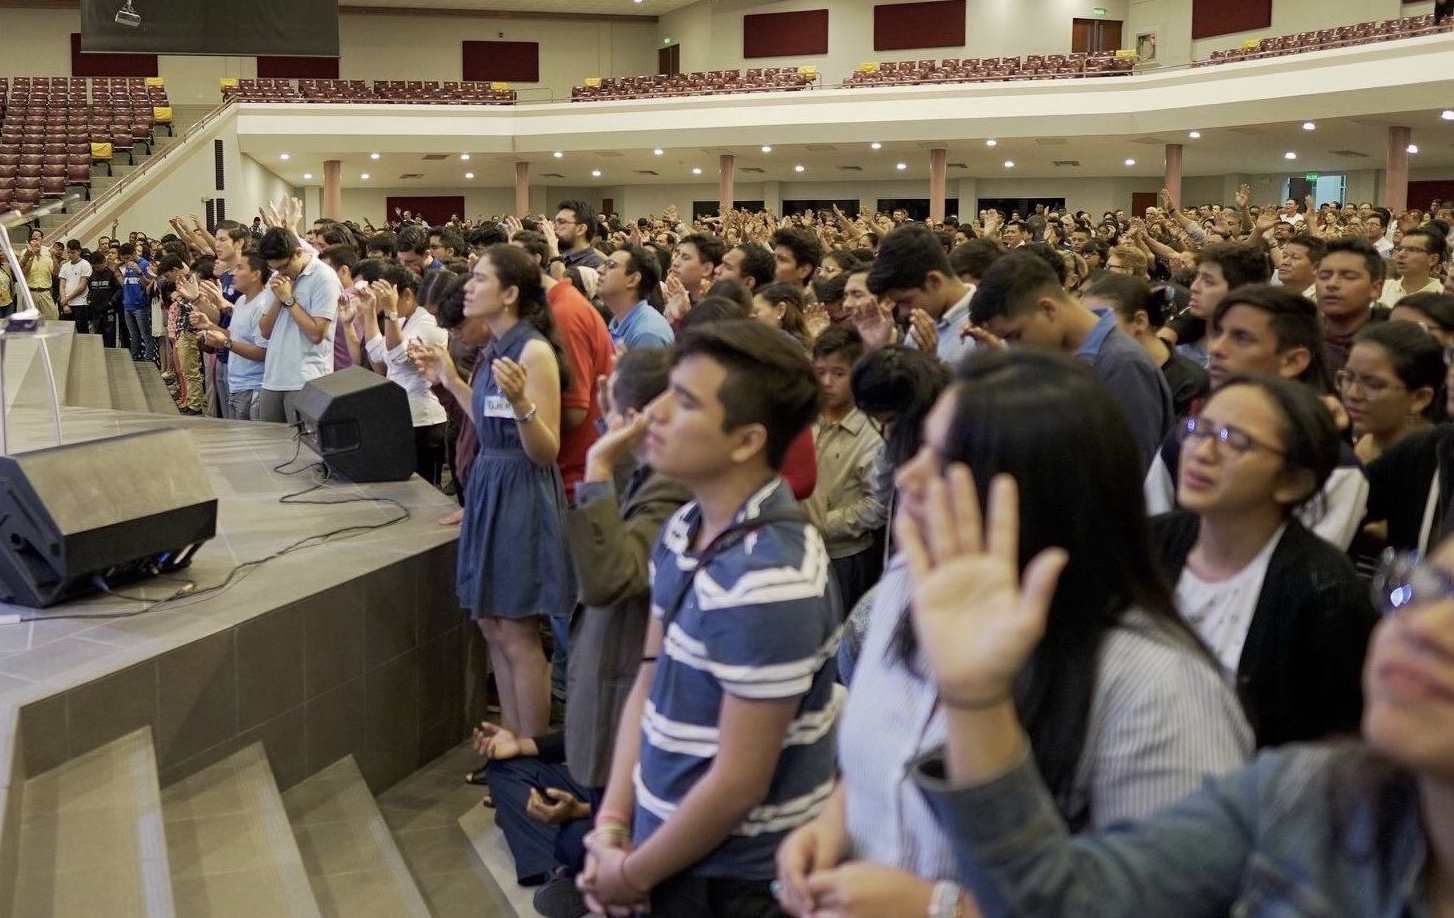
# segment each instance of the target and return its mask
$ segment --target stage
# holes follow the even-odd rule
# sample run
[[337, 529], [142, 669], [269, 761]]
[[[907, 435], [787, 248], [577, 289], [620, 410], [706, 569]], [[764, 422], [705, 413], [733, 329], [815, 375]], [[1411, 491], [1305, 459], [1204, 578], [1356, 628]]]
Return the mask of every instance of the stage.
[[[456, 531], [436, 522], [455, 507], [452, 500], [421, 481], [363, 485], [327, 482], [298, 501], [353, 501], [332, 506], [281, 501], [318, 483], [312, 457], [283, 425], [223, 421], [99, 407], [74, 407], [105, 386], [118, 391], [115, 354], [92, 355], [83, 335], [49, 343], [62, 396], [62, 437], [69, 443], [166, 426], [182, 428], [195, 446], [218, 499], [218, 535], [200, 549], [190, 567], [173, 575], [115, 588], [129, 599], [103, 594], [46, 609], [0, 606], [0, 890], [16, 878], [20, 793], [25, 781], [146, 726], [150, 728], [162, 788], [260, 741], [282, 791], [351, 753], [375, 795], [456, 745], [479, 710], [467, 662], [478, 652], [478, 634], [453, 599]], [[11, 341], [4, 360], [10, 453], [52, 446], [52, 418], [40, 391], [45, 379], [34, 344]], [[120, 489], [148, 470], [116, 468], [108, 485]], [[322, 541], [307, 540], [337, 530], [349, 530]], [[150, 365], [136, 364], [138, 374], [156, 373]]]

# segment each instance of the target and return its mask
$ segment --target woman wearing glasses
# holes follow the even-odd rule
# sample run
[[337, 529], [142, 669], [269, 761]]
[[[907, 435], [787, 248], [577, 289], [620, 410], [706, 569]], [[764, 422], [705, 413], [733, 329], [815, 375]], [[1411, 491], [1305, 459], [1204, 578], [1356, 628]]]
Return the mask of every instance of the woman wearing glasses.
[[1309, 531], [1293, 512], [1318, 493], [1339, 461], [1339, 438], [1329, 410], [1307, 386], [1273, 378], [1244, 376], [1228, 379], [1211, 397], [1200, 414], [1183, 422], [1177, 491], [1179, 510], [1153, 519], [1153, 532], [1181, 614], [1210, 648], [1240, 696], [1261, 747], [1357, 731], [1362, 708], [1359, 673], [1375, 616], [1353, 567], [1341, 552]]
[[945, 752], [917, 762], [914, 777], [942, 828], [952, 837], [961, 873], [987, 876], [998, 896], [978, 901], [982, 915], [1027, 918], [1094, 914], [1103, 918], [1173, 915], [1179, 918], [1224, 918], [1228, 915], [1432, 918], [1454, 914], [1454, 636], [1454, 542], [1444, 542], [1426, 566], [1398, 559], [1381, 571], [1376, 594], [1386, 616], [1375, 632], [1362, 678], [1367, 697], [1361, 742], [1273, 750], [1134, 827], [1070, 836], [1037, 772], [1013, 701], [1015, 680], [1040, 643], [1066, 552], [1052, 548], [1032, 555], [1016, 543], [1020, 507], [1015, 482], [1004, 476], [989, 487], [986, 516], [968, 470], [958, 466], [930, 490], [944, 509], [928, 528], [901, 516], [898, 537], [909, 559], [914, 585], [913, 622], [932, 680], [949, 713]]
[[1437, 420], [1443, 417], [1445, 366], [1442, 347], [1427, 331], [1410, 322], [1388, 322], [1369, 325], [1355, 337], [1347, 365], [1335, 377], [1339, 393], [1353, 429], [1357, 457], [1368, 466], [1396, 443], [1431, 426]]

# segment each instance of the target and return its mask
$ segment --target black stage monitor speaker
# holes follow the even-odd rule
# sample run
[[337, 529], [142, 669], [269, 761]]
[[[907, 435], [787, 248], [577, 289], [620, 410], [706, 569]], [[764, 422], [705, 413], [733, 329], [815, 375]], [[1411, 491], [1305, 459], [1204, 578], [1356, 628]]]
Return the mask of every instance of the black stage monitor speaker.
[[197, 549], [216, 534], [217, 500], [206, 471], [186, 432], [165, 428], [0, 457], [0, 601], [42, 608], [95, 589], [98, 577], [108, 586], [186, 567]]
[[302, 424], [302, 441], [325, 462], [331, 476], [340, 476], [356, 483], [407, 480], [416, 468], [413, 426], [406, 390], [383, 377], [355, 365], [308, 382], [294, 403]]

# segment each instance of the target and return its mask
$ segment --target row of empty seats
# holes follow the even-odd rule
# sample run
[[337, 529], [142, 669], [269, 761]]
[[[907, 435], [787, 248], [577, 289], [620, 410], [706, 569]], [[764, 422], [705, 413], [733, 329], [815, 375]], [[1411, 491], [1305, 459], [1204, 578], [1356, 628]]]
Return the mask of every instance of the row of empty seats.
[[1214, 51], [1208, 59], [1192, 61], [1192, 66], [1202, 66], [1336, 48], [1425, 35], [1454, 30], [1454, 17], [1436, 25], [1432, 13], [1420, 16], [1371, 21], [1328, 29], [1247, 41], [1237, 48]]
[[591, 78], [572, 90], [572, 101], [616, 100], [688, 95], [705, 95], [768, 91], [789, 91], [807, 88], [818, 79], [817, 67], [751, 68], [745, 71], [730, 70], [634, 76], [617, 78]]
[[465, 81], [387, 81], [336, 80], [302, 79], [295, 81], [277, 78], [223, 79], [221, 85], [224, 100], [244, 102], [411, 103], [506, 104], [516, 102], [516, 92], [504, 83], [489, 83]]
[[69, 77], [0, 77], [0, 112], [12, 105], [69, 107], [118, 103], [143, 103], [152, 107], [164, 107], [169, 105], [164, 82], [157, 78], [96, 78], [92, 79]]
[[1040, 79], [1052, 79], [1131, 74], [1137, 61], [1133, 51], [1090, 53], [981, 58], [954, 58], [893, 62], [870, 62], [863, 64], [844, 81], [844, 86], [863, 86]]

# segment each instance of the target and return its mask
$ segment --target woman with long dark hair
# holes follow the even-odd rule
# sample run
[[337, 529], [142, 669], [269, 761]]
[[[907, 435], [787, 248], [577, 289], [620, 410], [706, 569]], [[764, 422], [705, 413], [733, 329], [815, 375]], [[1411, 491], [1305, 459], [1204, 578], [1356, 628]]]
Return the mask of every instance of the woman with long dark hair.
[[484, 320], [492, 337], [479, 359], [488, 372], [478, 372], [472, 393], [456, 373], [444, 373], [438, 347], [415, 357], [424, 371], [448, 387], [462, 403], [469, 401], [480, 447], [470, 474], [459, 541], [457, 587], [460, 604], [477, 621], [488, 644], [500, 698], [503, 726], [520, 736], [545, 734], [549, 716], [549, 671], [539, 638], [540, 616], [567, 615], [576, 598], [563, 530], [566, 504], [562, 480], [556, 464], [560, 440], [560, 392], [569, 386], [570, 367], [545, 299], [538, 266], [525, 250], [502, 244], [492, 246], [477, 262], [465, 290], [463, 316]]
[[[1026, 505], [1019, 542], [1026, 557], [1055, 545], [1072, 556], [1052, 601], [1044, 640], [1014, 683], [1014, 705], [1026, 722], [1034, 765], [1051, 789], [1059, 814], [1077, 830], [1139, 820], [1247, 759], [1252, 734], [1207, 652], [1177, 615], [1153, 559], [1139, 483], [1136, 443], [1123, 413], [1091, 370], [1062, 355], [1028, 350], [977, 353], [961, 367], [958, 381], [943, 393], [925, 422], [923, 447], [898, 473], [898, 516], [931, 527], [943, 512], [933, 487], [950, 463], [967, 463], [982, 486], [1001, 473], [1021, 481]], [[919, 916], [962, 895], [956, 883], [982, 885], [956, 864], [952, 843], [935, 824], [908, 779], [912, 762], [944, 742], [945, 708], [926, 666], [926, 651], [911, 629], [909, 567], [898, 555], [883, 576], [839, 731], [841, 781], [822, 815], [787, 839], [779, 851], [779, 879], [787, 910], [805, 916], [849, 896], [873, 896], [869, 914]]]

